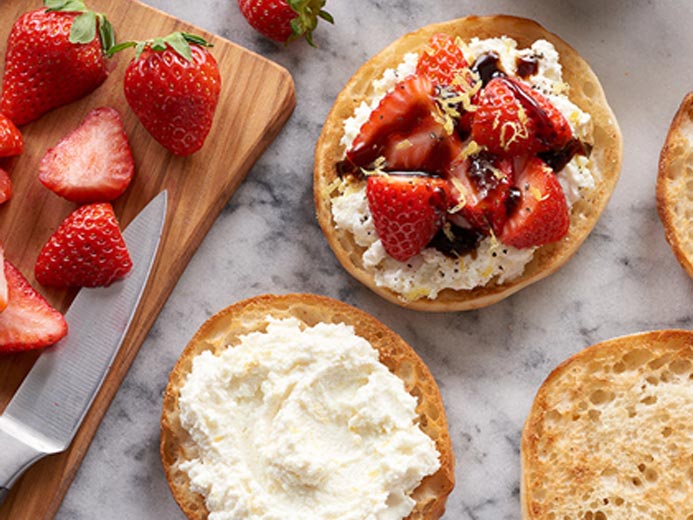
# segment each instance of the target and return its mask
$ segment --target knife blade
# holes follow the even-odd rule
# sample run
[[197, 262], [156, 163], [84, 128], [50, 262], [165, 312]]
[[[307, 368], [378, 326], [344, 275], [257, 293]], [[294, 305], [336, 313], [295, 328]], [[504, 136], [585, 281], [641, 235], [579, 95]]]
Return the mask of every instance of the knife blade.
[[128, 276], [108, 287], [81, 289], [65, 315], [69, 327], [68, 335], [55, 345], [44, 350], [0, 417], [0, 504], [21, 474], [32, 464], [44, 456], [67, 450], [99, 390], [128, 331], [150, 274], [160, 242], [166, 215], [167, 192], [163, 191], [144, 208], [122, 233], [131, 256], [133, 267]]

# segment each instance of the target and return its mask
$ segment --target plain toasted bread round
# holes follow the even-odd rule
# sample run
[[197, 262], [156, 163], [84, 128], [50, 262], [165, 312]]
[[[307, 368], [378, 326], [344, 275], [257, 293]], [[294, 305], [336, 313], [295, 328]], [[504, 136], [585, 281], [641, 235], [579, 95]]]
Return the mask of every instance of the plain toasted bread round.
[[[314, 183], [314, 196], [318, 221], [337, 258], [349, 273], [385, 299], [405, 307], [427, 311], [453, 311], [473, 309], [487, 306], [556, 271], [573, 255], [592, 229], [606, 205], [614, 188], [620, 172], [622, 153], [622, 138], [614, 115], [608, 105], [600, 82], [585, 60], [568, 44], [532, 20], [508, 16], [488, 16], [484, 17], [469, 17], [426, 26], [395, 41], [362, 66], [349, 81], [337, 98], [324, 126], [315, 150]], [[407, 300], [392, 290], [377, 286], [371, 273], [364, 268], [362, 257], [364, 248], [357, 245], [350, 233], [336, 228], [331, 214], [331, 204], [337, 173], [335, 165], [344, 158], [345, 148], [339, 143], [343, 133], [343, 122], [354, 113], [355, 108], [372, 93], [372, 81], [381, 76], [386, 69], [395, 67], [402, 62], [405, 54], [412, 52], [422, 52], [427, 46], [430, 37], [437, 33], [444, 33], [467, 40], [473, 37], [488, 38], [506, 35], [516, 40], [520, 48], [529, 46], [538, 39], [545, 39], [554, 45], [560, 56], [564, 81], [570, 86], [569, 99], [591, 115], [594, 125], [593, 161], [596, 166], [596, 188], [590, 195], [573, 206], [569, 233], [562, 241], [539, 248], [521, 276], [512, 281], [501, 284], [492, 281], [485, 286], [469, 290], [442, 290], [435, 299]]]
[[539, 390], [524, 428], [522, 440], [522, 469], [521, 490], [523, 519], [598, 520], [693, 519], [693, 331], [665, 330], [616, 338], [590, 347], [567, 360], [552, 372]]
[[680, 263], [690, 276], [693, 277], [693, 113], [693, 93], [689, 93], [684, 99], [672, 122], [660, 156], [659, 169], [656, 192], [658, 213], [665, 229], [666, 238]]
[[308, 294], [289, 294], [285, 295], [264, 295], [238, 302], [214, 315], [199, 329], [185, 349], [170, 375], [163, 402], [160, 452], [166, 476], [174, 498], [189, 519], [202, 520], [208, 517], [204, 496], [190, 491], [188, 474], [180, 469], [179, 463], [197, 457], [197, 447], [180, 422], [178, 401], [180, 391], [192, 367], [193, 358], [205, 351], [219, 352], [238, 343], [238, 337], [252, 332], [265, 330], [268, 316], [279, 318], [295, 317], [308, 326], [320, 323], [344, 323], [353, 326], [357, 335], [366, 339], [380, 353], [380, 361], [405, 383], [406, 390], [418, 400], [417, 410], [419, 427], [434, 441], [440, 456], [441, 467], [436, 473], [425, 478], [412, 495], [416, 505], [408, 520], [435, 520], [443, 515], [447, 498], [454, 485], [454, 458], [444, 408], [438, 387], [428, 368], [410, 346], [399, 336], [383, 324], [368, 314], [342, 302], [330, 298]]

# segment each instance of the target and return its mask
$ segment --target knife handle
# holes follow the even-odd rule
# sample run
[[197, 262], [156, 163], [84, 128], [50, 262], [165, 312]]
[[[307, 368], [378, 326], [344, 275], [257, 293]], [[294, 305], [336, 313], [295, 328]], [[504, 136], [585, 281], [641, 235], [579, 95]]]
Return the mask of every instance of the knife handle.
[[29, 467], [35, 462], [44, 457], [47, 453], [25, 443], [18, 439], [14, 436], [0, 429], [0, 506], [9, 492], [9, 490], [24, 472]]

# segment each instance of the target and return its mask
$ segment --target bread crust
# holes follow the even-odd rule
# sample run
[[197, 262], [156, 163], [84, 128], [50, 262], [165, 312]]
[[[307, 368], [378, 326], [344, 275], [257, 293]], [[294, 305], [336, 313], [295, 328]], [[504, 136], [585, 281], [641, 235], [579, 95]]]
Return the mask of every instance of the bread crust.
[[[614, 115], [607, 103], [601, 84], [585, 60], [571, 47], [556, 35], [529, 19], [500, 15], [480, 17], [473, 16], [427, 26], [398, 39], [364, 64], [352, 77], [338, 96], [326, 120], [315, 150], [314, 181], [314, 195], [317, 219], [335, 255], [349, 273], [380, 296], [403, 307], [426, 311], [457, 311], [479, 308], [498, 302], [530, 284], [556, 271], [573, 255], [592, 229], [606, 205], [614, 188], [620, 172], [622, 155], [622, 137]], [[343, 158], [344, 148], [340, 143], [343, 132], [343, 121], [354, 113], [355, 108], [371, 93], [373, 79], [377, 78], [388, 68], [396, 67], [408, 52], [421, 52], [426, 46], [431, 36], [441, 32], [467, 40], [473, 37], [486, 38], [506, 35], [516, 40], [520, 47], [530, 46], [536, 39], [546, 39], [554, 45], [560, 56], [565, 81], [570, 85], [570, 100], [593, 117], [595, 145], [591, 156], [600, 169], [596, 188], [588, 199], [577, 202], [573, 207], [569, 232], [561, 241], [539, 248], [521, 276], [510, 282], [499, 284], [492, 281], [485, 286], [469, 290], [443, 289], [435, 299], [421, 299], [409, 301], [393, 291], [376, 285], [372, 274], [365, 269], [362, 262], [363, 248], [357, 245], [350, 233], [336, 229], [331, 212], [330, 186], [337, 178], [335, 164]]]
[[190, 520], [205, 520], [209, 515], [203, 496], [190, 490], [188, 474], [179, 468], [180, 462], [196, 457], [196, 446], [180, 422], [178, 400], [180, 391], [192, 367], [192, 359], [204, 351], [221, 352], [229, 345], [236, 346], [238, 336], [265, 329], [268, 316], [279, 318], [295, 317], [310, 326], [320, 323], [344, 323], [354, 326], [356, 334], [366, 339], [380, 354], [380, 360], [392, 372], [403, 380], [407, 391], [416, 397], [419, 426], [435, 443], [440, 456], [441, 467], [436, 473], [425, 478], [412, 495], [417, 504], [407, 520], [436, 520], [444, 514], [447, 497], [454, 486], [454, 457], [442, 400], [438, 387], [428, 368], [417, 354], [401, 337], [369, 314], [331, 298], [309, 294], [289, 294], [285, 295], [264, 295], [241, 301], [224, 309], [205, 322], [188, 344], [172, 371], [164, 394], [162, 415], [160, 452], [165, 474], [174, 498]]
[[[693, 407], [693, 332], [684, 330], [661, 330], [620, 337], [599, 343], [587, 348], [561, 363], [547, 378], [538, 391], [523, 430], [521, 446], [521, 504], [523, 520], [534, 520], [550, 518], [607, 518], [611, 520], [634, 520], [632, 514], [614, 506], [633, 507], [639, 511], [637, 518], [690, 518], [693, 513], [693, 488], [689, 485], [677, 490], [669, 489], [672, 480], [682, 482], [690, 480], [691, 462], [689, 455], [693, 452], [690, 417], [683, 406]], [[597, 410], [602, 403], [590, 393], [599, 389], [605, 396], [612, 392], [628, 392], [631, 397], [642, 390], [635, 376], [622, 376], [631, 372], [647, 380], [654, 390], [666, 380], [678, 376], [686, 398], [679, 414], [670, 406], [653, 401], [641, 401], [662, 414], [663, 422], [672, 426], [672, 432], [663, 434], [662, 424], [645, 424], [646, 432], [654, 445], [669, 445], [677, 441], [681, 456], [661, 461], [650, 455], [640, 442], [643, 438], [618, 439], [614, 437], [601, 437], [598, 448], [572, 443], [568, 454], [560, 451], [559, 442], [573, 433], [577, 419], [570, 414], [590, 414], [589, 406]], [[642, 462], [665, 469], [652, 482], [643, 471]], [[595, 490], [611, 495], [611, 499], [590, 502], [586, 497]], [[617, 426], [626, 431], [626, 417], [633, 421], [639, 410], [624, 410], [623, 421]], [[561, 495], [559, 490], [568, 481], [574, 492], [569, 496]], [[598, 421], [588, 425], [595, 436], [602, 432]], [[628, 388], [614, 386], [616, 377], [626, 378]], [[617, 479], [618, 484], [601, 485], [610, 477]], [[620, 472], [632, 479], [623, 486]], [[618, 476], [606, 475], [605, 470], [615, 469]], [[584, 508], [578, 515], [573, 510], [576, 504]], [[563, 410], [561, 419], [555, 415], [559, 407]], [[611, 367], [604, 375], [601, 370], [603, 366]], [[561, 428], [555, 427], [559, 420], [565, 421]], [[628, 504], [628, 500], [637, 501], [637, 506]], [[658, 508], [655, 514], [646, 507]], [[580, 407], [580, 402], [586, 403], [587, 407]]]
[[691, 221], [688, 215], [693, 208], [693, 190], [687, 187], [693, 180], [693, 91], [685, 97], [673, 119], [660, 156], [656, 193], [658, 212], [665, 230], [665, 236], [679, 262], [689, 275], [693, 278], [693, 238], [690, 233]]

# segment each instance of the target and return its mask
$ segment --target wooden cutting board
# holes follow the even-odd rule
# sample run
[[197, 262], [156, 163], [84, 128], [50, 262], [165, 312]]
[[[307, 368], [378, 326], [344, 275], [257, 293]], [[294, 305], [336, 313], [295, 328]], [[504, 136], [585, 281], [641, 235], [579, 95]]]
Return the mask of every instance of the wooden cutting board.
[[[91, 109], [106, 105], [117, 108], [123, 116], [136, 163], [135, 178], [125, 194], [113, 203], [123, 227], [164, 187], [169, 191], [168, 215], [157, 260], [131, 329], [104, 384], [71, 447], [67, 452], [47, 458], [33, 466], [15, 486], [0, 512], [0, 519], [37, 520], [54, 516], [104, 415], [138, 350], [185, 267], [221, 210], [264, 150], [275, 137], [293, 110], [295, 99], [292, 79], [285, 69], [243, 48], [133, 0], [89, 0], [88, 5], [96, 11], [106, 13], [116, 31], [119, 42], [128, 39], [140, 40], [181, 30], [200, 34], [215, 45], [211, 51], [219, 63], [223, 84], [214, 124], [203, 149], [187, 158], [175, 157], [158, 144], [139, 123], [127, 105], [122, 88], [123, 73], [133, 52], [124, 52], [112, 59], [115, 67], [107, 81], [88, 97], [50, 113], [22, 128], [26, 144], [24, 153], [18, 158], [0, 162], [0, 166], [9, 171], [13, 182], [14, 198], [0, 208], [0, 240], [4, 243], [7, 256], [54, 306], [65, 312], [74, 296], [74, 291], [45, 290], [33, 279], [33, 268], [38, 252], [51, 234], [76, 205], [59, 198], [37, 181], [37, 165], [45, 151], [76, 126]], [[39, 353], [0, 356], [0, 410], [4, 409]], [[5, 44], [12, 24], [22, 12], [42, 6], [40, 0], [3, 0], [0, 4], [0, 49], [3, 65]]]

